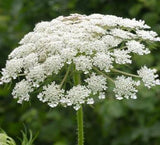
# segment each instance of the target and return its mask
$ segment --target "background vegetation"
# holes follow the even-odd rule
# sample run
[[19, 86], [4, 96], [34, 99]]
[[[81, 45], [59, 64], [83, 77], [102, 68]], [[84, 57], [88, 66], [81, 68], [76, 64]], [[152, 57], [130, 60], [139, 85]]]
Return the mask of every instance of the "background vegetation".
[[[17, 46], [19, 41], [24, 35], [33, 29], [35, 24], [43, 20], [50, 20], [60, 15], [66, 15], [73, 13], [89, 14], [94, 13], [111, 14], [119, 16], [141, 19], [144, 19], [148, 25], [152, 26], [153, 30], [160, 34], [160, 0], [0, 0], [0, 68], [4, 67], [5, 61], [7, 59], [7, 55]], [[86, 105], [84, 109], [85, 131], [85, 137], [86, 145], [160, 145], [160, 88], [158, 87], [148, 90], [142, 86], [137, 100], [130, 100], [118, 101], [113, 99], [112, 94], [108, 93], [109, 98], [102, 102], [98, 103], [92, 108]], [[22, 136], [20, 130], [24, 130], [24, 125], [33, 131], [33, 134], [39, 133], [34, 145], [76, 145], [76, 112], [71, 108], [66, 109], [60, 108], [51, 109], [45, 104], [40, 103], [34, 96], [33, 99], [30, 103], [25, 103], [22, 105], [17, 104], [15, 100], [12, 99], [11, 92], [12, 85], [0, 87], [0, 128], [4, 129], [9, 135], [19, 142], [18, 136]], [[139, 60], [131, 67], [139, 67], [146, 63], [150, 66], [154, 66], [160, 71], [160, 44], [153, 50], [151, 55], [147, 55], [141, 59], [135, 55], [135, 59]]]

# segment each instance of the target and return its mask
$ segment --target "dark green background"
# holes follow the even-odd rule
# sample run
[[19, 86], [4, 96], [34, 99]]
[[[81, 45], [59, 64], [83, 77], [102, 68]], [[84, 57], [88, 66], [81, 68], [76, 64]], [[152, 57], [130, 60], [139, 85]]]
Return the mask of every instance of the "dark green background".
[[[7, 56], [18, 44], [19, 41], [24, 35], [32, 30], [37, 22], [44, 20], [50, 20], [60, 15], [68, 15], [72, 13], [89, 14], [94, 13], [111, 14], [124, 17], [143, 19], [145, 20], [147, 24], [151, 26], [153, 30], [160, 34], [160, 0], [0, 0], [0, 68], [4, 67]], [[85, 131], [85, 145], [160, 145], [160, 87], [154, 87], [153, 89], [147, 90], [142, 86], [140, 89], [139, 98], [136, 100], [128, 100], [120, 101], [114, 100], [111, 93], [108, 93], [108, 99], [102, 102], [95, 104], [93, 109], [86, 105], [84, 109]], [[20, 130], [24, 130], [24, 125], [33, 131], [33, 133], [39, 132], [39, 135], [35, 143], [37, 145], [75, 145], [77, 140], [76, 119], [76, 112], [71, 108], [60, 108], [50, 109], [47, 105], [40, 102], [34, 97], [30, 103], [25, 103], [22, 105], [17, 104], [16, 100], [12, 99], [11, 92], [12, 85], [10, 86], [0, 86], [0, 127], [4, 129], [11, 137], [18, 141], [18, 136], [21, 136]], [[139, 67], [145, 63], [149, 66], [153, 66], [159, 70], [160, 70], [160, 43], [156, 48], [152, 50], [153, 54], [142, 57], [135, 56], [136, 62], [132, 67]]]

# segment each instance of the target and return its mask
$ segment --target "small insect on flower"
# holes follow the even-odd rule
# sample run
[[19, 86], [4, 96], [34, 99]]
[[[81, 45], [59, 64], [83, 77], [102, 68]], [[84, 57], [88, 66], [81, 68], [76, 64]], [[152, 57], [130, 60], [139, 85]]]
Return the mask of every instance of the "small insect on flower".
[[160, 85], [160, 81], [155, 69], [151, 69], [145, 66], [138, 70], [136, 74], [132, 74], [116, 69], [127, 64], [132, 64], [132, 55], [138, 55], [142, 56], [151, 53], [147, 41], [151, 43], [160, 40], [156, 32], [151, 31], [150, 28], [144, 21], [140, 20], [124, 18], [111, 15], [92, 14], [88, 15], [72, 14], [68, 16], [61, 16], [49, 21], [41, 22], [36, 25], [33, 31], [25, 35], [19, 43], [20, 45], [11, 52], [8, 57], [5, 68], [2, 69], [2, 76], [0, 80], [0, 84], [8, 83], [14, 80], [17, 82], [13, 90], [12, 94], [14, 98], [18, 99], [18, 103], [22, 103], [24, 101], [29, 101], [32, 92], [34, 91], [39, 92], [37, 96], [39, 100], [47, 104], [51, 107], [56, 107], [57, 105], [61, 105], [65, 107], [71, 106], [76, 110], [78, 110], [82, 104], [94, 104], [97, 99], [105, 99], [106, 93], [109, 87], [108, 83], [113, 83], [113, 91], [115, 94], [115, 98], [120, 100], [125, 98], [137, 99], [137, 88], [140, 84], [141, 80], [146, 87], [150, 88], [157, 85]]

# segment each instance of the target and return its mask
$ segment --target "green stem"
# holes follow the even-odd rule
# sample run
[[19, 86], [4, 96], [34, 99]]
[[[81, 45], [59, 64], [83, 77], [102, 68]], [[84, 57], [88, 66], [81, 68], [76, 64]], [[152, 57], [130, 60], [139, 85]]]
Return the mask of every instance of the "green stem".
[[25, 76], [27, 74], [19, 74], [16, 76], [20, 77], [21, 76]]
[[111, 71], [123, 74], [124, 75], [130, 76], [133, 77], [140, 78], [140, 76], [132, 74], [125, 72], [115, 69], [111, 69]]
[[[84, 138], [83, 123], [83, 111], [82, 104], [80, 108], [77, 112], [77, 118], [78, 132], [78, 145], [84, 145]], [[74, 79], [73, 77], [74, 81], [74, 84], [77, 85], [81, 83], [81, 80], [80, 73], [76, 71], [74, 73]]]
[[99, 70], [95, 67], [92, 68], [98, 73], [102, 75], [112, 82], [114, 83], [114, 80]]
[[82, 105], [81, 107], [77, 112], [77, 117], [78, 131], [78, 145], [84, 145], [84, 137], [83, 124], [83, 110]]
[[66, 80], [70, 70], [71, 66], [71, 64], [68, 68], [68, 70], [67, 70], [65, 75], [61, 83], [60, 82], [60, 87], [61, 89], [65, 81]]

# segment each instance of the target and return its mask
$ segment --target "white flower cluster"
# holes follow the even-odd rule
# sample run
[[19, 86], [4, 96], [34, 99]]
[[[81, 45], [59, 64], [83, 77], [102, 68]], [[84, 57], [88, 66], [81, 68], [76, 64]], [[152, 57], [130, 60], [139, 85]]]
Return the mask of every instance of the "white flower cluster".
[[137, 71], [138, 75], [142, 78], [142, 82], [143, 81], [145, 86], [149, 88], [150, 88], [156, 85], [160, 85], [160, 80], [156, 78], [159, 76], [156, 74], [154, 74], [158, 71], [156, 69], [152, 69], [148, 68], [145, 66], [143, 67], [139, 70]]
[[132, 41], [128, 41], [126, 44], [127, 48], [128, 48], [128, 52], [132, 52], [138, 54], [138, 55], [149, 54], [150, 52], [151, 51], [147, 48], [145, 48], [145, 46], [139, 42], [134, 40], [130, 40]]
[[29, 101], [30, 96], [29, 93], [33, 91], [33, 88], [32, 88], [30, 83], [27, 81], [26, 81], [23, 79], [22, 81], [18, 82], [13, 90], [12, 95], [15, 97], [13, 98], [18, 98], [18, 103], [22, 103], [22, 101]]
[[36, 97], [38, 97], [40, 101], [45, 102], [47, 102], [50, 107], [56, 107], [59, 103], [62, 98], [63, 98], [64, 90], [59, 88], [61, 87], [60, 86], [56, 84], [54, 83], [56, 82], [52, 82], [52, 83], [48, 85], [43, 87], [43, 91]]
[[107, 89], [107, 82], [105, 81], [107, 81], [105, 77], [101, 75], [97, 75], [94, 73], [92, 73], [90, 77], [85, 80], [86, 83], [88, 84], [87, 87], [92, 90], [93, 94], [96, 94], [98, 92], [102, 92]]
[[122, 64], [131, 63], [132, 62], [130, 58], [132, 57], [128, 54], [128, 51], [124, 50], [115, 49], [113, 55], [115, 58], [115, 62], [118, 64]]
[[[36, 25], [33, 31], [25, 35], [23, 39], [19, 42], [20, 46], [14, 49], [9, 55], [5, 68], [2, 69], [2, 76], [0, 80], [0, 84], [11, 82], [14, 78], [16, 81], [21, 80], [15, 87], [12, 94], [21, 104], [23, 100], [28, 102], [31, 91], [38, 89], [42, 90], [38, 96], [39, 100], [43, 102], [47, 102], [49, 106], [54, 107], [60, 104], [64, 106], [73, 106], [76, 110], [79, 109], [80, 105], [85, 103], [89, 104], [93, 104], [96, 96], [100, 99], [104, 99], [108, 80], [114, 81], [108, 76], [110, 72], [114, 70], [116, 65], [132, 64], [132, 54], [143, 55], [150, 53], [150, 50], [144, 45], [146, 45], [145, 41], [160, 41], [160, 38], [158, 37], [156, 32], [151, 31], [149, 26], [145, 24], [143, 20], [138, 21], [134, 19], [123, 18], [111, 15], [92, 14], [88, 16], [77, 14], [72, 14], [69, 16], [61, 16], [56, 18], [49, 22], [41, 22]], [[114, 91], [117, 99], [128, 98], [136, 98], [137, 89], [135, 88], [139, 83], [133, 80], [129, 77], [119, 76], [115, 80], [115, 87]], [[138, 73], [139, 77], [141, 77], [146, 86], [150, 88], [152, 86], [159, 85], [159, 80], [158, 80], [154, 70], [143, 67]], [[77, 71], [82, 75], [84, 80], [81, 80], [81, 84], [75, 85], [69, 85], [65, 87], [68, 83], [66, 82], [74, 78], [68, 79]], [[50, 78], [52, 79], [52, 83], [47, 84], [46, 80]], [[53, 78], [62, 78], [62, 80], [54, 80]]]
[[138, 81], [131, 80], [133, 79], [130, 77], [126, 77], [122, 75], [123, 76], [118, 76], [115, 81], [115, 87], [113, 91], [116, 93], [115, 97], [120, 100], [124, 98], [128, 99], [130, 98], [134, 99], [138, 98], [136, 96], [136, 92], [139, 90], [135, 89], [137, 88], [135, 87], [140, 85], [140, 82]]
[[85, 74], [89, 72], [87, 71], [92, 69], [92, 62], [90, 57], [85, 56], [81, 55], [83, 56], [79, 56], [75, 58], [74, 57], [74, 62], [77, 70], [85, 71], [84, 72]]
[[80, 85], [76, 85], [78, 86], [73, 86], [73, 88], [72, 88], [68, 91], [66, 93], [65, 99], [64, 97], [61, 101], [61, 102], [67, 105], [68, 106], [69, 106], [73, 105], [75, 110], [78, 110], [79, 109], [81, 104], [84, 104], [87, 100], [87, 104], [93, 104], [94, 102], [92, 98], [89, 98], [91, 91], [92, 90], [90, 90], [84, 86]]

